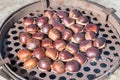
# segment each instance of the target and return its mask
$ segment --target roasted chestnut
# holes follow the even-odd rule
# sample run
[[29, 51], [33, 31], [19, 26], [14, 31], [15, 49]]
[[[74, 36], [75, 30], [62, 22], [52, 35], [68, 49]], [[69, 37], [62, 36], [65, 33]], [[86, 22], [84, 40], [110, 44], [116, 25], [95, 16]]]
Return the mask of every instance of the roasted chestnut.
[[53, 18], [50, 18], [48, 23], [53, 25], [57, 23], [60, 23], [61, 21], [59, 17], [55, 14], [51, 17]]
[[65, 66], [63, 62], [58, 60], [59, 61], [55, 61], [52, 65], [51, 67], [52, 71], [56, 73], [61, 74], [65, 72]]
[[45, 57], [41, 59], [40, 59], [37, 65], [39, 70], [44, 71], [50, 70], [51, 69], [51, 65], [52, 63], [51, 59], [47, 58], [49, 57]]
[[51, 30], [49, 29], [52, 29], [52, 25], [48, 24], [46, 24], [41, 27], [41, 31], [46, 34], [49, 34], [47, 33]]
[[26, 60], [32, 56], [32, 54], [30, 50], [26, 49], [22, 49], [18, 51], [18, 56], [19, 60], [25, 61]]
[[23, 67], [27, 69], [31, 69], [37, 66], [37, 62], [38, 62], [36, 58], [30, 58], [24, 62]]
[[89, 19], [85, 16], [80, 16], [76, 21], [77, 24], [83, 25], [87, 25], [89, 23]]
[[92, 41], [90, 40], [85, 40], [81, 42], [79, 46], [79, 50], [82, 52], [86, 52], [86, 50], [91, 47], [92, 47]]
[[31, 34], [30, 34], [26, 32], [21, 32], [19, 35], [19, 39], [20, 43], [25, 44], [26, 44], [27, 40], [31, 38]]
[[65, 49], [66, 45], [66, 42], [63, 40], [56, 40], [54, 43], [54, 48], [58, 50], [59, 51], [63, 51], [61, 50]]
[[73, 60], [73, 55], [67, 51], [65, 49], [63, 52], [62, 50], [59, 54], [58, 59], [60, 59], [60, 60], [65, 62], [68, 61]]
[[85, 40], [85, 34], [82, 32], [77, 32], [79, 33], [75, 33], [71, 39], [72, 42], [77, 43], [81, 43], [81, 41]]
[[74, 33], [82, 32], [83, 30], [83, 26], [82, 26], [78, 24], [74, 24], [70, 27]]
[[35, 34], [38, 30], [38, 26], [34, 24], [29, 24], [31, 25], [26, 26], [25, 31], [26, 29], [26, 32], [33, 34]]
[[87, 31], [85, 35], [85, 39], [88, 40], [95, 40], [96, 36], [97, 37], [95, 32], [91, 31]]
[[45, 55], [53, 60], [56, 60], [58, 57], [58, 51], [57, 50], [53, 48], [50, 48], [46, 50]]
[[29, 17], [24, 20], [23, 21], [23, 25], [26, 26], [30, 25], [34, 23], [34, 18], [33, 17]]
[[42, 17], [44, 16], [40, 17], [36, 20], [37, 25], [41, 28], [41, 26], [48, 23], [48, 18], [46, 17]]
[[40, 41], [36, 39], [32, 38], [30, 39], [28, 39], [26, 43], [26, 47], [31, 50], [32, 50], [40, 46]]
[[47, 10], [47, 12], [46, 10], [44, 14], [46, 18], [47, 16], [49, 19], [52, 18], [53, 14], [53, 11], [49, 10]]
[[72, 54], [75, 54], [78, 50], [79, 49], [77, 44], [73, 43], [69, 43], [67, 44], [65, 49]]
[[94, 47], [90, 47], [92, 48], [88, 48], [86, 52], [86, 56], [91, 59], [92, 58], [97, 58], [100, 54], [100, 53], [99, 49], [98, 49]]
[[48, 37], [54, 41], [58, 40], [59, 38], [60, 40], [61, 35], [59, 31], [55, 29], [51, 29], [48, 34]]
[[63, 39], [67, 41], [69, 41], [71, 39], [72, 35], [72, 31], [68, 29], [64, 29], [64, 31], [62, 33], [62, 39]]
[[45, 38], [45, 34], [41, 32], [38, 32], [34, 34], [33, 33], [32, 38], [34, 38], [39, 40], [43, 40]]
[[87, 58], [84, 53], [78, 52], [74, 55], [74, 59], [80, 63], [80, 64], [84, 64], [87, 59]]
[[74, 20], [72, 18], [68, 17], [64, 18], [63, 17], [63, 21], [62, 19], [64, 26], [65, 24], [65, 26], [70, 28], [70, 26], [74, 24]]
[[94, 46], [100, 49], [104, 48], [106, 44], [105, 42], [106, 42], [105, 38], [101, 37], [97, 38], [96, 38], [93, 43]]
[[91, 31], [95, 32], [96, 34], [98, 32], [99, 28], [97, 25], [93, 24], [87, 24], [85, 28], [85, 30], [86, 32]]
[[65, 28], [66, 27], [62, 24], [58, 23], [56, 23], [53, 28], [59, 30], [57, 31], [63, 32]]
[[78, 19], [80, 15], [80, 14], [81, 13], [76, 10], [70, 10], [69, 14], [69, 18], [70, 17], [74, 19]]
[[33, 56], [37, 58], [37, 59], [41, 59], [45, 57], [45, 49], [41, 47], [34, 49], [33, 52]]
[[42, 40], [42, 45], [41, 46], [47, 49], [48, 48], [53, 48], [53, 43], [51, 39], [46, 38]]
[[71, 60], [73, 61], [70, 61], [66, 63], [66, 67], [65, 68], [66, 72], [75, 72], [79, 71], [81, 66], [80, 65], [77, 61]]
[[68, 17], [68, 13], [65, 11], [57, 11], [56, 14], [62, 19]]

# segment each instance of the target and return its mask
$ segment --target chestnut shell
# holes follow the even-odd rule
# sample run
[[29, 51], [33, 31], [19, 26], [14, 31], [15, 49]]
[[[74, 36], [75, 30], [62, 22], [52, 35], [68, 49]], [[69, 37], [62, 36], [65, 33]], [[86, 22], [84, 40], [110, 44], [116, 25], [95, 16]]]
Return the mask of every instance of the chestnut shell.
[[62, 33], [62, 39], [63, 39], [67, 41], [69, 41], [71, 39], [72, 35], [72, 31], [68, 29], [64, 29], [64, 31]]
[[41, 28], [41, 26], [47, 23], [48, 23], [48, 18], [46, 17], [42, 17], [44, 16], [40, 17], [36, 20], [36, 24]]
[[50, 24], [45, 24], [41, 27], [41, 31], [46, 34], [49, 34], [47, 33], [51, 30], [49, 29], [52, 29], [52, 25]]
[[27, 26], [34, 23], [34, 18], [33, 17], [29, 17], [24, 20], [23, 21], [23, 25], [26, 26]]
[[40, 40], [44, 39], [45, 38], [45, 34], [41, 32], [38, 32], [34, 34], [33, 33], [32, 38], [34, 38]]
[[98, 32], [99, 28], [97, 25], [93, 24], [87, 24], [85, 28], [86, 33], [88, 31], [92, 31], [96, 33]]
[[27, 26], [26, 25], [25, 31], [26, 29], [26, 32], [33, 34], [35, 34], [38, 30], [38, 26], [35, 24], [31, 24]]
[[88, 20], [87, 16], [81, 16], [77, 19], [76, 23], [77, 21], [77, 24], [83, 25], [87, 25], [89, 22], [89, 18]]
[[79, 14], [81, 13], [76, 10], [71, 10], [69, 13], [69, 17], [73, 18], [74, 19], [78, 19], [81, 14]]
[[63, 51], [61, 50], [65, 49], [66, 45], [66, 42], [63, 40], [56, 40], [54, 43], [54, 48], [58, 50], [59, 51]]
[[48, 48], [53, 48], [53, 41], [50, 39], [46, 38], [42, 40], [42, 42], [41, 46], [47, 49]]

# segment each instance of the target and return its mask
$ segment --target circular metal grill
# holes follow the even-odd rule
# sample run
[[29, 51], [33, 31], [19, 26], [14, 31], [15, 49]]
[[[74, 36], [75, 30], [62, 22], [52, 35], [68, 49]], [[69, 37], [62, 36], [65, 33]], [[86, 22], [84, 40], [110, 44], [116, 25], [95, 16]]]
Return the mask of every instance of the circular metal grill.
[[8, 57], [10, 59], [11, 63], [12, 64], [8, 64], [8, 65], [12, 71], [13, 71], [19, 75], [26, 79], [34, 80], [38, 80], [42, 79], [47, 80], [47, 79], [51, 80], [55, 79], [56, 80], [80, 80], [78, 79], [85, 80], [92, 80], [96, 78], [98, 78], [108, 72], [115, 64], [115, 63], [119, 61], [119, 54], [118, 52], [120, 51], [118, 48], [119, 44], [120, 46], [119, 39], [119, 35], [113, 25], [109, 22], [104, 23], [99, 20], [101, 16], [95, 13], [88, 10], [85, 10], [78, 7], [66, 6], [61, 7], [57, 6], [59, 7], [49, 7], [46, 9], [55, 10], [65, 10], [69, 12], [72, 9], [76, 9], [82, 13], [82, 15], [84, 15], [88, 17], [90, 19], [91, 23], [94, 23], [100, 27], [99, 33], [98, 35], [99, 37], [103, 37], [107, 40], [106, 41], [107, 44], [105, 48], [100, 51], [102, 52], [101, 55], [96, 60], [96, 62], [89, 59], [88, 59], [87, 63], [83, 64], [78, 72], [70, 73], [67, 72], [62, 74], [56, 74], [52, 72], [48, 71], [42, 72], [37, 69], [38, 68], [31, 69], [33, 70], [28, 70], [23, 68], [23, 61], [22, 63], [19, 59], [18, 61], [17, 53], [20, 49], [25, 48], [25, 45], [20, 44], [19, 39], [18, 41], [18, 36], [20, 32], [24, 31], [24, 27], [22, 23], [22, 21], [26, 18], [30, 16], [35, 18], [42, 16], [45, 9], [41, 10], [42, 9], [37, 9], [33, 12], [29, 13], [15, 22], [14, 25], [10, 26], [11, 27], [6, 35], [4, 39], [4, 43], [3, 50], [2, 52], [5, 54], [4, 57]]

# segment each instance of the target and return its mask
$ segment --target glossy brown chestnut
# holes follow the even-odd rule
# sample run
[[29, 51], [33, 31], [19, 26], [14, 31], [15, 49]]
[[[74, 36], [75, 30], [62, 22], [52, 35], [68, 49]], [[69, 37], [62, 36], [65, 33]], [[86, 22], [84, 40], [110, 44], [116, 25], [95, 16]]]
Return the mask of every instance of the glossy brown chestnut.
[[52, 18], [53, 14], [54, 14], [53, 11], [49, 10], [47, 10], [47, 12], [46, 10], [44, 14], [46, 18], [47, 16], [49, 19]]
[[81, 43], [84, 39], [85, 41], [85, 34], [82, 32], [77, 32], [79, 33], [75, 33], [71, 39], [72, 42], [77, 43]]
[[84, 53], [78, 52], [74, 55], [74, 59], [80, 63], [80, 64], [84, 64], [87, 59], [87, 58]]
[[71, 10], [69, 13], [69, 17], [73, 18], [74, 19], [78, 19], [80, 16], [80, 12], [79, 12], [76, 10]]
[[37, 25], [40, 27], [45, 24], [48, 23], [48, 18], [46, 17], [42, 17], [44, 16], [40, 17], [36, 20]]
[[26, 29], [26, 32], [33, 34], [35, 34], [38, 30], [38, 26], [34, 24], [29, 24], [31, 25], [26, 26], [25, 31]]
[[57, 11], [56, 13], [61, 19], [65, 18], [69, 16], [67, 12], [65, 11]]
[[32, 56], [32, 54], [30, 50], [26, 49], [22, 49], [18, 51], [18, 56], [19, 60], [25, 61], [26, 60]]
[[50, 48], [46, 50], [45, 55], [53, 60], [56, 60], [58, 57], [58, 51], [57, 50], [53, 48]]
[[59, 54], [58, 59], [60, 59], [60, 60], [65, 62], [73, 60], [73, 55], [67, 51], [65, 49], [63, 52], [62, 50]]
[[61, 50], [65, 49], [66, 45], [66, 42], [63, 40], [56, 40], [54, 43], [54, 48], [58, 50], [59, 51], [63, 51]]
[[83, 26], [82, 26], [78, 24], [74, 24], [70, 27], [74, 33], [82, 32], [83, 30]]
[[48, 37], [54, 41], [58, 40], [59, 38], [60, 40], [61, 35], [59, 31], [55, 29], [51, 29], [48, 34]]
[[91, 31], [87, 31], [85, 35], [85, 39], [88, 40], [95, 40], [96, 36], [97, 37], [95, 32]]
[[37, 65], [39, 70], [44, 71], [50, 70], [52, 62], [51, 59], [47, 58], [49, 57], [45, 57], [41, 59], [40, 59]]
[[23, 67], [27, 69], [32, 69], [37, 66], [37, 62], [38, 62], [36, 58], [30, 58], [24, 62]]
[[70, 61], [66, 63], [66, 67], [65, 68], [66, 72], [75, 72], [79, 71], [81, 66], [80, 65], [77, 61], [71, 60], [73, 61]]
[[96, 38], [93, 43], [94, 46], [100, 49], [104, 48], [106, 44], [105, 41], [106, 43], [106, 39], [102, 37], [98, 37], [100, 38]]
[[88, 48], [86, 52], [86, 56], [91, 59], [91, 58], [95, 58], [99, 56], [100, 54], [100, 53], [99, 49], [98, 49], [94, 47], [90, 47], [92, 48]]
[[92, 41], [90, 40], [85, 40], [81, 42], [79, 46], [79, 50], [82, 52], [86, 52], [87, 49], [93, 46], [92, 43]]
[[68, 17], [64, 18], [63, 17], [63, 21], [62, 19], [64, 26], [65, 24], [65, 26], [70, 28], [70, 26], [74, 24], [74, 20], [72, 18]]
[[51, 39], [46, 38], [42, 40], [42, 45], [41, 46], [47, 49], [48, 48], [53, 48], [53, 43]]
[[52, 65], [51, 67], [52, 71], [56, 73], [61, 74], [65, 72], [65, 66], [63, 62], [61, 61], [55, 61]]
[[58, 23], [56, 23], [53, 28], [59, 30], [57, 31], [63, 32], [65, 28], [66, 27], [62, 24]]
[[25, 44], [26, 44], [27, 40], [31, 38], [31, 34], [30, 34], [26, 32], [21, 32], [19, 35], [19, 39], [20, 43]]
[[59, 17], [55, 14], [51, 17], [53, 18], [50, 18], [48, 23], [53, 25], [57, 23], [60, 23], [61, 21]]
[[49, 34], [47, 33], [51, 30], [49, 29], [52, 29], [52, 25], [50, 24], [46, 24], [41, 27], [41, 31], [46, 34]]
[[32, 38], [30, 39], [28, 39], [26, 43], [26, 47], [31, 50], [32, 50], [40, 46], [40, 41], [36, 39]]
[[41, 59], [45, 57], [45, 49], [41, 47], [34, 49], [33, 52], [33, 56], [37, 58], [37, 59]]
[[86, 32], [91, 31], [95, 32], [96, 34], [98, 32], [99, 28], [97, 25], [93, 24], [87, 24], [85, 28], [85, 30]]
[[34, 34], [33, 33], [32, 38], [34, 38], [39, 40], [43, 40], [45, 38], [45, 34], [41, 32], [38, 32]]
[[27, 26], [34, 23], [34, 18], [33, 17], [29, 17], [24, 20], [23, 21], [23, 25], [26, 26]]
[[77, 44], [73, 43], [69, 43], [67, 44], [65, 49], [72, 54], [75, 54], [78, 50], [79, 49]]
[[62, 33], [62, 39], [63, 39], [67, 41], [69, 41], [71, 39], [72, 35], [72, 31], [68, 29], [64, 29], [64, 31]]
[[89, 19], [85, 16], [80, 16], [76, 21], [77, 24], [83, 25], [87, 25], [89, 23]]

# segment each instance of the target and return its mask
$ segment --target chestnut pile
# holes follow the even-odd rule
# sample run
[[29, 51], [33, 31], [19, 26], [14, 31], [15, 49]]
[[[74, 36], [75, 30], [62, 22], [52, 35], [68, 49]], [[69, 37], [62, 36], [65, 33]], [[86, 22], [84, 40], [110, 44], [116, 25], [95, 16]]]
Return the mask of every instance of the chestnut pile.
[[75, 72], [80, 70], [81, 65], [85, 63], [88, 59], [96, 60], [94, 59], [101, 55], [100, 50], [100, 49], [104, 48], [106, 44], [106, 40], [102, 37], [98, 37], [99, 27], [96, 25], [92, 23], [90, 23], [90, 21], [87, 16], [82, 16], [80, 12], [76, 10], [72, 10], [68, 12], [64, 11], [58, 11], [46, 10], [43, 16], [37, 18], [37, 19], [33, 17], [28, 17], [22, 22], [24, 26], [25, 30], [25, 31], [20, 33], [19, 36], [19, 42], [27, 47], [18, 51], [18, 56], [19, 60], [23, 61], [24, 63], [23, 67], [27, 69], [31, 69], [37, 66], [37, 68], [41, 71], [51, 71], [59, 74], [67, 72]]

